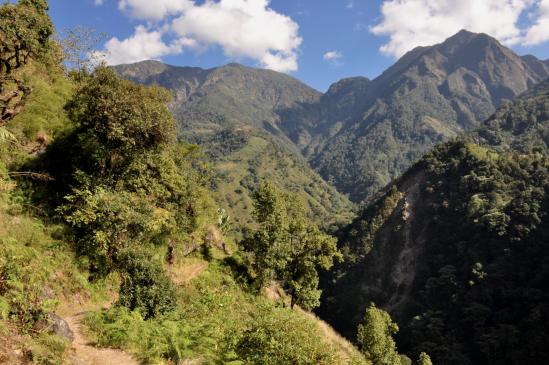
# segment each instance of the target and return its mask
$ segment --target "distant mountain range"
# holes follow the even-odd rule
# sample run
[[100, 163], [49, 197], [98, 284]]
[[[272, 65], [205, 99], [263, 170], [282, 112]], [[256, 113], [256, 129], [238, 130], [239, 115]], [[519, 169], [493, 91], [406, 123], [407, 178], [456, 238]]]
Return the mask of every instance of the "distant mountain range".
[[[429, 47], [419, 47], [404, 55], [397, 63], [371, 82], [352, 80], [336, 83], [321, 99], [323, 106], [330, 105], [319, 116], [315, 125], [338, 126], [338, 133], [325, 130], [323, 135], [325, 142], [309, 156], [312, 165], [326, 179], [332, 181], [340, 191], [349, 194], [352, 200], [359, 201], [369, 197], [381, 187], [397, 177], [435, 143], [476, 127], [504, 102], [513, 99], [549, 76], [549, 63], [540, 61], [532, 56], [520, 57], [494, 39], [486, 35], [462, 31], [441, 44]], [[341, 109], [341, 100], [354, 100]], [[332, 89], [342, 90], [334, 94]], [[347, 84], [357, 85], [345, 88]]]
[[196, 68], [169, 66], [153, 60], [135, 64], [118, 66], [116, 70], [124, 77], [140, 83], [161, 85], [172, 91], [174, 98], [171, 108], [180, 123], [182, 138], [200, 145], [213, 163], [216, 174], [215, 186], [220, 204], [229, 211], [239, 225], [251, 222], [252, 203], [250, 196], [261, 179], [269, 179], [286, 190], [298, 193], [307, 204], [313, 217], [324, 224], [347, 219], [352, 215], [353, 205], [346, 197], [325, 181], [311, 168], [298, 147], [285, 132], [285, 122], [278, 113], [287, 109], [299, 115], [302, 105], [310, 105], [318, 103], [321, 97], [320, 93], [288, 75], [272, 71], [250, 68], [235, 64], [207, 70]]
[[[488, 35], [461, 31], [442, 43], [428, 47], [419, 47], [409, 52], [374, 81], [363, 77], [345, 79], [333, 84], [324, 95], [290, 76], [272, 71], [249, 68], [236, 64], [210, 69], [171, 66], [153, 61], [115, 67], [120, 74], [134, 81], [164, 86], [174, 93], [173, 110], [181, 124], [182, 135], [187, 140], [202, 144], [207, 151], [210, 136], [228, 128], [242, 130], [274, 142], [300, 162], [300, 170], [305, 171], [311, 167], [355, 203], [362, 202], [399, 175], [436, 143], [475, 128], [502, 104], [513, 99], [549, 76], [549, 61], [542, 61], [532, 56], [519, 56]], [[330, 188], [317, 182], [322, 193], [332, 193]]]

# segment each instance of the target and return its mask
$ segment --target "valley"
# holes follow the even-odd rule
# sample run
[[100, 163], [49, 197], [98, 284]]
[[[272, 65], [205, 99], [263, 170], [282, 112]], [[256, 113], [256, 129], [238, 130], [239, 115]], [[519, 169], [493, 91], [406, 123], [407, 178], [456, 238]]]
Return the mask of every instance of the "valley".
[[56, 36], [47, 0], [21, 0], [0, 5], [0, 332], [0, 363], [15, 365], [145, 364], [316, 365], [403, 365], [540, 364], [549, 359], [549, 62], [530, 55], [521, 56], [490, 35], [462, 30], [437, 44], [412, 48], [377, 77], [352, 76], [336, 81], [324, 94], [285, 73], [233, 63], [211, 68], [175, 66], [154, 59], [118, 65], [75, 63], [69, 56], [89, 57], [84, 40]]

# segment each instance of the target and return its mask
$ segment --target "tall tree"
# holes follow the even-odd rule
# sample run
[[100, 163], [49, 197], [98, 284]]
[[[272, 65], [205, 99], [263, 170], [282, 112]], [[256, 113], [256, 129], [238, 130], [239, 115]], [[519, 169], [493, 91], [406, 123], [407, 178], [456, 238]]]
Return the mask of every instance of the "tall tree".
[[401, 361], [397, 351], [395, 342], [392, 336], [397, 333], [399, 329], [397, 324], [392, 321], [390, 315], [386, 312], [378, 308], [372, 303], [366, 310], [363, 323], [359, 325], [357, 339], [359, 345], [363, 353], [376, 365], [401, 365]]
[[430, 356], [424, 352], [421, 352], [418, 358], [417, 365], [432, 365], [432, 362]]
[[83, 82], [66, 108], [76, 128], [63, 147], [70, 160], [64, 168], [72, 171], [72, 178], [66, 183], [72, 186], [58, 210], [77, 234], [80, 252], [98, 260], [97, 267], [108, 267], [105, 263], [112, 263], [119, 251], [130, 246], [151, 243], [163, 244], [172, 239], [180, 239], [197, 228], [198, 218], [206, 208], [207, 203], [203, 199], [200, 175], [192, 166], [193, 148], [177, 143], [175, 122], [166, 105], [170, 96], [164, 89], [137, 85], [118, 77], [110, 68], [99, 67]]
[[257, 274], [257, 279], [259, 286], [264, 285], [268, 280], [275, 279], [280, 281], [290, 296], [292, 307], [297, 304], [306, 309], [311, 309], [319, 305], [320, 291], [318, 287], [318, 268], [329, 269], [332, 265], [334, 260], [340, 257], [336, 244], [335, 238], [321, 232], [317, 226], [306, 218], [304, 208], [295, 197], [284, 193], [266, 181], [259, 188], [254, 195], [254, 216], [260, 226], [257, 230], [248, 234], [243, 242], [245, 249], [253, 253], [253, 267]]

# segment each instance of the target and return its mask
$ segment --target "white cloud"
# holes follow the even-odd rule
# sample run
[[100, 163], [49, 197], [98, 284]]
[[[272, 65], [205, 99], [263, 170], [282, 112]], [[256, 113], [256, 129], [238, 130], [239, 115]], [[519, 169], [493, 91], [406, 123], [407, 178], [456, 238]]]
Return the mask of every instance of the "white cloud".
[[[399, 57], [416, 46], [432, 45], [440, 42], [456, 33], [461, 29], [466, 29], [473, 32], [483, 32], [491, 35], [508, 45], [523, 44], [534, 44], [549, 40], [549, 0], [458, 0], [385, 0], [381, 6], [382, 19], [378, 24], [370, 28], [372, 34], [389, 36], [389, 41], [380, 48], [382, 53], [395, 57]], [[519, 26], [519, 18], [533, 9], [537, 15], [537, 23], [524, 29]]]
[[329, 62], [335, 66], [342, 66], [343, 64], [342, 60], [343, 56], [342, 52], [338, 51], [328, 51], [323, 55], [323, 59]]
[[103, 5], [104, 1], [105, 0], [94, 0], [94, 5], [99, 6]]
[[[210, 46], [219, 46], [226, 56], [233, 58], [247, 58], [255, 60], [263, 67], [283, 72], [298, 70], [298, 54], [302, 39], [299, 35], [299, 25], [289, 17], [275, 11], [269, 7], [270, 0], [207, 0], [200, 4], [190, 0], [118, 0], [119, 9], [133, 18], [147, 21], [148, 27], [139, 26], [133, 36], [124, 40], [113, 38], [104, 46], [108, 52], [107, 60], [109, 64], [134, 61], [150, 58], [158, 58], [168, 54], [177, 54], [188, 48], [203, 50]], [[162, 41], [163, 34], [177, 39], [172, 44], [168, 45]]]
[[269, 0], [220, 0], [219, 2], [207, 1], [201, 5], [195, 5], [187, 9], [177, 18], [173, 21], [172, 28], [177, 35], [194, 39], [200, 44], [220, 46], [228, 57], [245, 57], [257, 60], [264, 67], [278, 71], [285, 72], [297, 70], [298, 49], [303, 40], [299, 35], [299, 26], [289, 17], [276, 12], [268, 7]]
[[158, 21], [163, 19], [167, 16], [177, 14], [193, 6], [193, 2], [189, 0], [119, 0], [118, 5], [119, 9], [124, 11], [133, 18]]
[[132, 63], [152, 59], [158, 59], [163, 56], [173, 54], [180, 54], [183, 50], [183, 46], [191, 46], [194, 42], [186, 38], [182, 38], [169, 45], [162, 40], [162, 32], [158, 30], [149, 31], [142, 25], [136, 27], [134, 34], [130, 37], [121, 41], [117, 37], [112, 38], [105, 44], [104, 55], [104, 59], [108, 65], [114, 65], [126, 63]]
[[538, 6], [537, 11], [534, 13], [535, 21], [531, 28], [527, 32], [524, 41], [525, 45], [536, 45], [545, 42], [549, 40], [549, 0], [540, 0]]

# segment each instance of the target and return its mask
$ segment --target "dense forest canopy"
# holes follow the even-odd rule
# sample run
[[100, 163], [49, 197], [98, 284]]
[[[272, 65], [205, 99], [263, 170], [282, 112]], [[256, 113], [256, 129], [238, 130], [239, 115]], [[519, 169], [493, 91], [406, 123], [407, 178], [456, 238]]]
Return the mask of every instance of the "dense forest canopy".
[[[388, 310], [400, 326], [398, 348], [415, 358], [422, 350], [432, 356], [434, 363], [455, 364], [489, 363], [493, 364], [516, 363], [533, 364], [547, 358], [546, 325], [549, 313], [549, 299], [547, 295], [549, 249], [548, 212], [549, 166], [547, 157], [548, 93], [543, 84], [514, 103], [506, 104], [469, 137], [438, 145], [419, 162], [387, 189], [385, 194], [374, 204], [365, 209], [353, 223], [339, 232], [339, 246], [346, 259], [324, 278], [325, 299], [318, 313], [337, 328], [352, 337], [368, 303], [373, 302]], [[467, 138], [482, 142], [484, 146], [477, 145]]]

